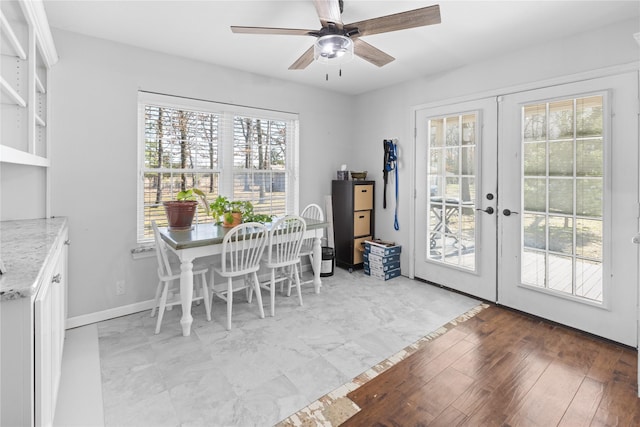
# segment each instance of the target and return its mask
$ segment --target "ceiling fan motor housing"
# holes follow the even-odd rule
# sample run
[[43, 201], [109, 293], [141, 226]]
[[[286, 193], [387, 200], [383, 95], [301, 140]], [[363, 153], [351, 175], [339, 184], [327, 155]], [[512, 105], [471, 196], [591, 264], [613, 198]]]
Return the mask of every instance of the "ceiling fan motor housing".
[[336, 34], [334, 35], [326, 35], [318, 38], [314, 45], [314, 57], [317, 59], [323, 59], [328, 60], [338, 58], [342, 58], [351, 54], [353, 54], [353, 42], [349, 37], [342, 35]]

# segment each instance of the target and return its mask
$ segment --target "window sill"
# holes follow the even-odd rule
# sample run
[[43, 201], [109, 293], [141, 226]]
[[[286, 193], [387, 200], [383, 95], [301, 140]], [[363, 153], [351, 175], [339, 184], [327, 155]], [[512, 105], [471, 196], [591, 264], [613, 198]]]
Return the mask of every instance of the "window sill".
[[155, 244], [141, 244], [131, 250], [131, 255], [134, 260], [150, 258], [155, 257]]

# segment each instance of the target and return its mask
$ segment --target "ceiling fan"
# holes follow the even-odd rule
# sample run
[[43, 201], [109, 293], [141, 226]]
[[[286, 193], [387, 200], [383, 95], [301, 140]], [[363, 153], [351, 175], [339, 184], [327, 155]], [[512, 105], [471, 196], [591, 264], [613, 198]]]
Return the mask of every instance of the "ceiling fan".
[[233, 33], [273, 35], [299, 35], [312, 36], [317, 38], [316, 42], [295, 61], [288, 69], [295, 70], [303, 69], [312, 63], [314, 59], [328, 60], [352, 53], [379, 67], [383, 66], [394, 60], [395, 58], [360, 39], [359, 37], [441, 23], [439, 5], [435, 5], [427, 7], [347, 24], [342, 23], [341, 15], [343, 8], [343, 0], [313, 0], [322, 28], [318, 30], [260, 27], [230, 26]]

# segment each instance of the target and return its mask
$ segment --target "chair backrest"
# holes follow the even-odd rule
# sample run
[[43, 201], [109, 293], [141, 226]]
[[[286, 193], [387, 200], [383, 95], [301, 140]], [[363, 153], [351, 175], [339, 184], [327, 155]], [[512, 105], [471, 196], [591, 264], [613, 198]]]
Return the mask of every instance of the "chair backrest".
[[[306, 219], [308, 218], [323, 221], [324, 219], [324, 214], [321, 207], [316, 204], [308, 204], [303, 210], [300, 216]], [[303, 243], [301, 251], [305, 253], [309, 253], [313, 247], [314, 237], [303, 239]], [[322, 236], [324, 236], [324, 229], [321, 229]]]
[[302, 217], [294, 215], [288, 215], [274, 223], [269, 234], [268, 257], [268, 261], [271, 266], [284, 266], [293, 264], [299, 262], [300, 252], [304, 235], [306, 231], [306, 223]]
[[257, 271], [260, 266], [260, 262], [268, 236], [268, 231], [265, 225], [256, 222], [242, 223], [228, 231], [223, 240], [222, 254], [221, 259], [221, 271], [224, 273], [230, 273], [239, 275]]
[[324, 220], [324, 215], [322, 209], [319, 205], [315, 204], [310, 204], [305, 207], [300, 215], [301, 217], [319, 220]]
[[169, 276], [173, 275], [169, 261], [168, 256], [166, 244], [162, 239], [157, 225], [155, 221], [152, 221], [152, 227], [153, 227], [156, 250], [156, 255], [158, 263], [158, 272], [159, 276]]

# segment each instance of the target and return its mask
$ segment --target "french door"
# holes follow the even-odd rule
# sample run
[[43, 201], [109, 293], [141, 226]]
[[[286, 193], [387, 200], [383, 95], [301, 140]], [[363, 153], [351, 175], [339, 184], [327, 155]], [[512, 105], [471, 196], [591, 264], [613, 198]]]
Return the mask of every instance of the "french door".
[[416, 215], [415, 276], [451, 288], [629, 345], [637, 345], [638, 249], [630, 240], [638, 229], [638, 75], [634, 72], [511, 94], [502, 97], [422, 110], [416, 112]]
[[416, 245], [415, 276], [439, 284], [492, 301], [496, 300], [496, 269], [497, 145], [497, 134], [496, 130], [497, 112], [495, 97], [442, 107], [420, 110], [416, 112], [416, 189]]
[[638, 78], [636, 72], [552, 87], [505, 96], [500, 104], [499, 187], [499, 252], [498, 303], [629, 345], [637, 345], [637, 247], [630, 241], [638, 227]]

